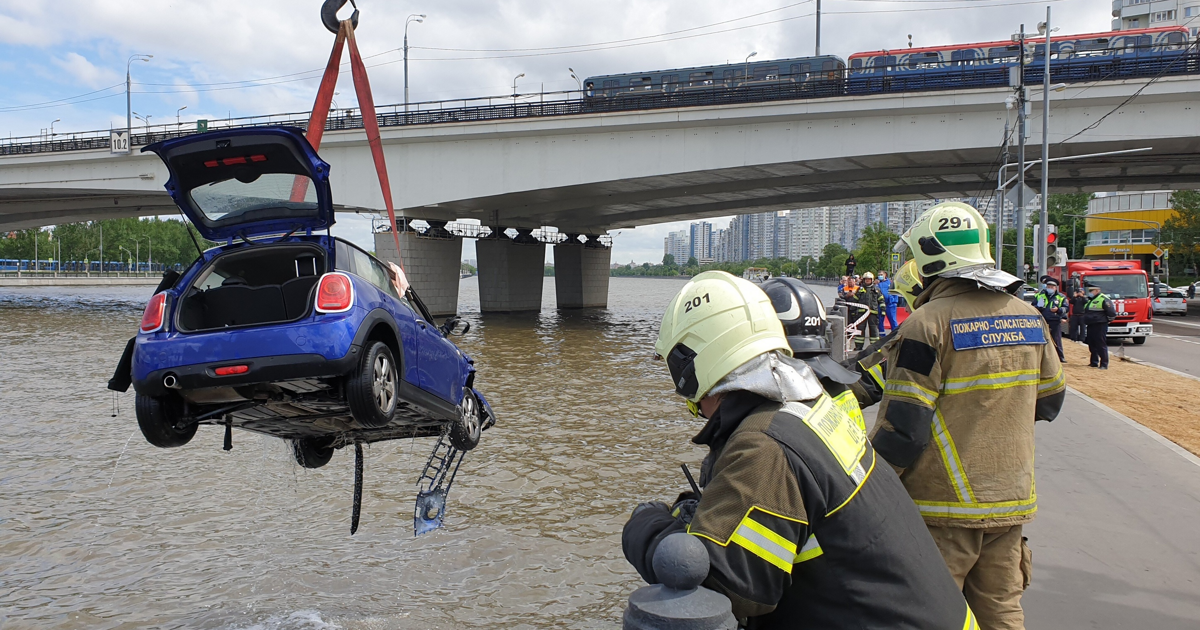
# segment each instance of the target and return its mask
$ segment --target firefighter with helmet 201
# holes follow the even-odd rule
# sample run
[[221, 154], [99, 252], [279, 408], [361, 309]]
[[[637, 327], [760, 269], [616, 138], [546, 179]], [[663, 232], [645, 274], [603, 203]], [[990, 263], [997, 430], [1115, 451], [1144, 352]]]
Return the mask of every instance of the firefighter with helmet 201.
[[983, 628], [1024, 628], [1024, 617], [1020, 599], [1031, 577], [1031, 553], [1022, 535], [1022, 526], [1033, 518], [1038, 507], [1034, 479], [1034, 422], [1055, 419], [1065, 398], [1064, 376], [1045, 321], [1032, 306], [1006, 292], [1022, 281], [995, 268], [990, 252], [987, 225], [974, 207], [950, 201], [930, 208], [902, 235], [897, 251], [911, 251], [924, 288], [912, 303], [916, 309], [902, 325], [888, 352], [885, 390], [871, 440], [879, 455], [892, 465], [920, 511], [951, 572]]
[[701, 539], [712, 563], [704, 585], [728, 596], [734, 613], [746, 628], [835, 627], [892, 627], [959, 630], [976, 626], [962, 593], [947, 571], [916, 510], [892, 469], [879, 460], [859, 423], [823, 391], [817, 376], [806, 362], [794, 359], [772, 301], [758, 286], [722, 271], [700, 273], [683, 287], [666, 309], [654, 351], [664, 358], [676, 392], [705, 423], [693, 441], [711, 449], [701, 467], [702, 498], [686, 492], [673, 506], [655, 502], [639, 504], [623, 529], [623, 554], [648, 583], [657, 583], [652, 561], [659, 543], [673, 533], [686, 532]]
[[862, 389], [858, 381], [868, 379], [868, 386], [875, 384], [872, 376], [849, 370], [832, 358], [832, 349], [826, 333], [827, 323], [827, 314], [821, 300], [805, 282], [794, 278], [779, 277], [770, 279], [760, 285], [771, 301], [773, 307], [783, 326], [785, 336], [794, 358], [803, 360], [817, 377], [826, 393], [866, 430], [858, 398]]

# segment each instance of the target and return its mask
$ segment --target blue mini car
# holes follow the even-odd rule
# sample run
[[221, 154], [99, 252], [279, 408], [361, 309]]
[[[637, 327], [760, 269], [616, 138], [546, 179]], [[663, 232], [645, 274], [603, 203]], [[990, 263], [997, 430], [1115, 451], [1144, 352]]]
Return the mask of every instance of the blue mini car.
[[122, 358], [136, 392], [136, 419], [145, 438], [157, 447], [178, 447], [190, 442], [200, 424], [222, 425], [227, 431], [237, 428], [290, 440], [298, 464], [315, 469], [329, 462], [335, 448], [390, 439], [445, 435], [457, 451], [471, 450], [495, 418], [485, 398], [474, 387], [476, 371], [472, 360], [447, 337], [468, 332], [470, 326], [455, 316], [437, 325], [414, 291], [399, 292], [388, 266], [353, 244], [327, 234], [335, 219], [327, 165], [298, 129], [281, 127], [219, 131], [160, 142], [142, 149], [158, 154], [170, 172], [167, 191], [204, 237], [222, 244], [206, 251], [181, 275], [166, 278], [145, 309], [139, 332]]

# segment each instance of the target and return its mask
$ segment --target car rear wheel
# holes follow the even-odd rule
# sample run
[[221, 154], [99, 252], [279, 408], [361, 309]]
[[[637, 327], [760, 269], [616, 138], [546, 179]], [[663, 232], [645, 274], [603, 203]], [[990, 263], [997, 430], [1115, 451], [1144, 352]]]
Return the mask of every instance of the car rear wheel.
[[136, 416], [141, 433], [149, 443], [159, 448], [172, 448], [184, 446], [194, 437], [198, 425], [193, 423], [181, 428], [177, 426], [183, 415], [181, 401], [173, 395], [159, 398], [137, 394], [135, 401]]
[[347, 401], [354, 419], [365, 426], [375, 428], [386, 426], [392, 421], [396, 409], [399, 380], [399, 371], [391, 351], [384, 343], [377, 341], [369, 343], [355, 372], [348, 377], [346, 383]]
[[303, 438], [301, 439], [291, 440], [292, 452], [297, 463], [302, 467], [313, 469], [322, 467], [330, 461], [334, 452], [333, 440], [329, 438]]
[[465, 388], [462, 400], [458, 406], [458, 416], [451, 426], [449, 436], [451, 445], [462, 451], [469, 451], [476, 447], [480, 439], [482, 428], [482, 414], [480, 405], [474, 394], [469, 388]]

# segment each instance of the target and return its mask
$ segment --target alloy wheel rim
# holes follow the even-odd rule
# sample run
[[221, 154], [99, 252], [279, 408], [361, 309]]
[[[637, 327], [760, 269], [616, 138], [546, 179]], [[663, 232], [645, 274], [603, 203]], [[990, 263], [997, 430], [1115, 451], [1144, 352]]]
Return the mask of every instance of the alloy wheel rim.
[[464, 393], [463, 401], [460, 404], [460, 415], [462, 416], [464, 425], [470, 434], [475, 435], [478, 431], [479, 423], [479, 417], [478, 406], [474, 396], [470, 391]]
[[385, 414], [390, 412], [395, 402], [395, 394], [396, 388], [394, 376], [394, 372], [391, 368], [391, 362], [381, 354], [375, 358], [373, 365], [373, 377], [372, 392], [378, 409]]

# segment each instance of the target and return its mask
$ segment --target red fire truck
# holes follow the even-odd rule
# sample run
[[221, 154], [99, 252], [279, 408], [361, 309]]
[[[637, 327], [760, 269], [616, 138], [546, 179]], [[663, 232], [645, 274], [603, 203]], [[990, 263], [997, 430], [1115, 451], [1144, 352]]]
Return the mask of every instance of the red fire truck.
[[1076, 260], [1067, 262], [1066, 267], [1052, 267], [1048, 274], [1057, 280], [1061, 288], [1068, 296], [1073, 295], [1075, 288], [1082, 288], [1088, 284], [1094, 284], [1113, 301], [1118, 315], [1110, 324], [1108, 330], [1108, 338], [1129, 338], [1136, 344], [1143, 344], [1152, 332], [1153, 311], [1149, 291], [1148, 277], [1139, 260]]

